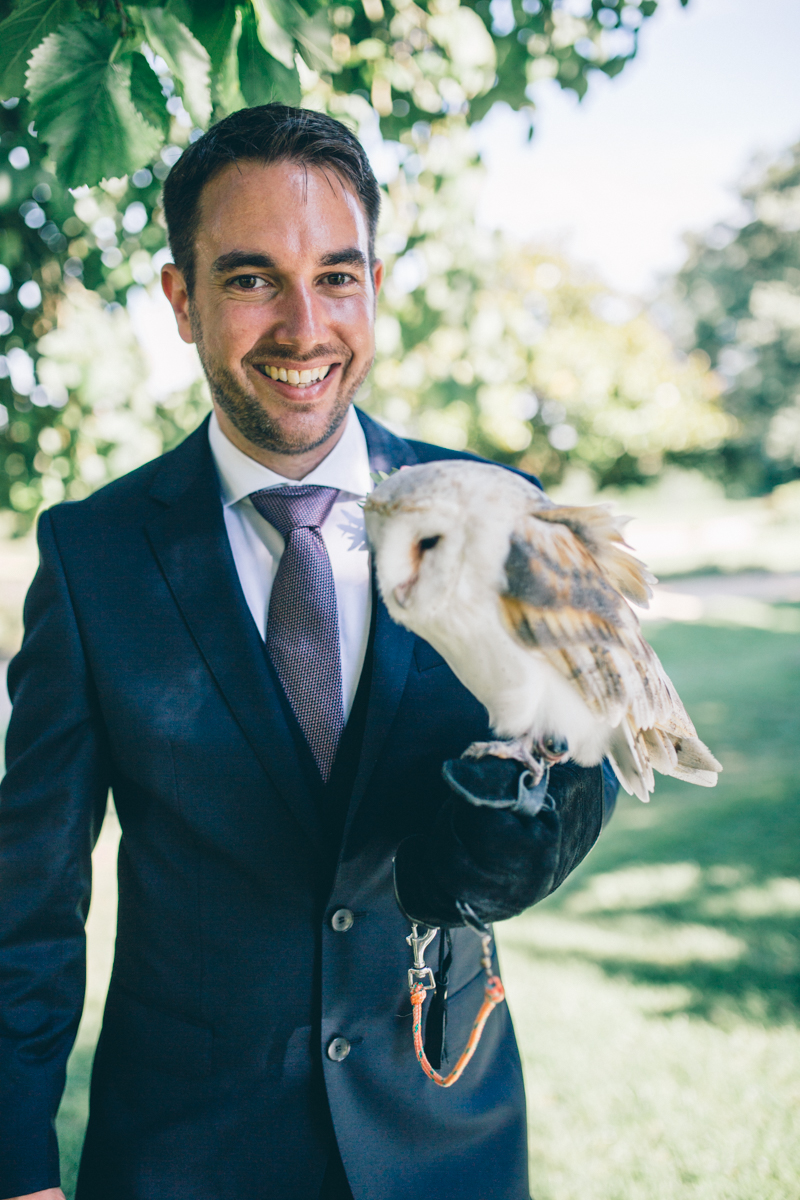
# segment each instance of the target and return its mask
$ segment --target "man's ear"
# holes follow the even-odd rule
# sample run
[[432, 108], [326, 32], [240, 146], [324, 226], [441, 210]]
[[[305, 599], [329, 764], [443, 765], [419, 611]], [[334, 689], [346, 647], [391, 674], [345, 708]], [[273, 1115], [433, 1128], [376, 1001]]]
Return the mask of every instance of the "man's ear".
[[374, 291], [376, 299], [380, 291], [384, 276], [384, 265], [382, 260], [375, 260], [372, 265], [372, 271]]
[[186, 343], [193, 343], [195, 339], [192, 332], [190, 316], [190, 300], [183, 274], [172, 262], [162, 267], [161, 278], [162, 289], [170, 303], [175, 314], [179, 335]]

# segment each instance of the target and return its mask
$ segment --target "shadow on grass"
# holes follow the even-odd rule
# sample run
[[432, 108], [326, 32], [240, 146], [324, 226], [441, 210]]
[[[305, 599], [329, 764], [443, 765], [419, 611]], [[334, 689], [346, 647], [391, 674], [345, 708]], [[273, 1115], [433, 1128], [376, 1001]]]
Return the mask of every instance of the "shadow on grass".
[[685, 988], [684, 1001], [674, 1009], [722, 1022], [734, 1016], [766, 1024], [796, 1022], [800, 1013], [800, 881], [797, 877], [800, 840], [800, 643], [796, 636], [754, 630], [677, 624], [656, 629], [650, 637], [704, 738], [726, 767], [716, 789], [702, 789], [658, 776], [654, 801], [647, 807], [621, 793], [617, 813], [591, 855], [559, 891], [526, 918], [515, 940], [536, 955], [582, 957], [595, 962], [608, 973], [641, 985]]

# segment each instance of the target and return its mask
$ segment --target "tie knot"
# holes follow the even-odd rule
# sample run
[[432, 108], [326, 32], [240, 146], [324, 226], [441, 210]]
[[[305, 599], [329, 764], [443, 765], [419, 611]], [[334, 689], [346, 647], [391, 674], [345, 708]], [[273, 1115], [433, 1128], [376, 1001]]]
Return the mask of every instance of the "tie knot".
[[338, 493], [337, 489], [315, 485], [299, 485], [265, 489], [251, 494], [250, 498], [256, 510], [286, 538], [292, 530], [300, 528], [317, 528], [322, 525], [330, 512]]

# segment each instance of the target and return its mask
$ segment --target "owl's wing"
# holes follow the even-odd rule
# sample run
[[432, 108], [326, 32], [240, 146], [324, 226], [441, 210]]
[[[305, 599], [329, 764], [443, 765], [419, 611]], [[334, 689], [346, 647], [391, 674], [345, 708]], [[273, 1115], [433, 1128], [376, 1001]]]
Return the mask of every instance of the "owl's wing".
[[[510, 632], [523, 646], [540, 651], [555, 668], [573, 683], [592, 713], [615, 726], [628, 717], [637, 730], [648, 730], [656, 726], [677, 736], [696, 737], [694, 727], [654, 651], [642, 638], [637, 618], [609, 576], [620, 568], [601, 570], [595, 554], [580, 533], [577, 520], [558, 520], [559, 509], [539, 511], [513, 534], [506, 564], [507, 589], [501, 597], [502, 614]], [[573, 513], [585, 514], [585, 510], [566, 510], [571, 519]], [[640, 575], [640, 592], [648, 581]]]
[[570, 530], [589, 552], [606, 580], [631, 602], [646, 608], [652, 595], [652, 585], [657, 582], [644, 563], [633, 555], [624, 539], [623, 530], [630, 518], [616, 515], [608, 505], [583, 506], [579, 507], [550, 505], [537, 510], [536, 515], [538, 519], [565, 526]]
[[[638, 620], [619, 592], [631, 593], [638, 568], [615, 563], [597, 537], [598, 520], [585, 537], [585, 513], [578, 510], [579, 518], [558, 521], [556, 508], [532, 516], [512, 536], [505, 567], [507, 588], [500, 598], [502, 613], [512, 635], [524, 646], [538, 651], [563, 675], [572, 682], [590, 710], [613, 727], [608, 753], [622, 786], [646, 801], [654, 785], [652, 768], [703, 786], [714, 786], [721, 765], [701, 741], [677, 693], [654, 651], [641, 636]], [[640, 585], [650, 583], [640, 574]]]

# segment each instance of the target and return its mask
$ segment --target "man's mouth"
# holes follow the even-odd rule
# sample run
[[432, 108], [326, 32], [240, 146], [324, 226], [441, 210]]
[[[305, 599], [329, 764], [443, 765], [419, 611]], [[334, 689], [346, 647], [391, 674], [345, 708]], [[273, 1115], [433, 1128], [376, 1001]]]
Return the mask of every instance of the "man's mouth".
[[283, 382], [295, 387], [305, 387], [324, 379], [332, 368], [338, 364], [330, 363], [317, 367], [299, 370], [265, 363], [261, 364], [253, 364], [254, 368], [265, 377], [275, 381]]

